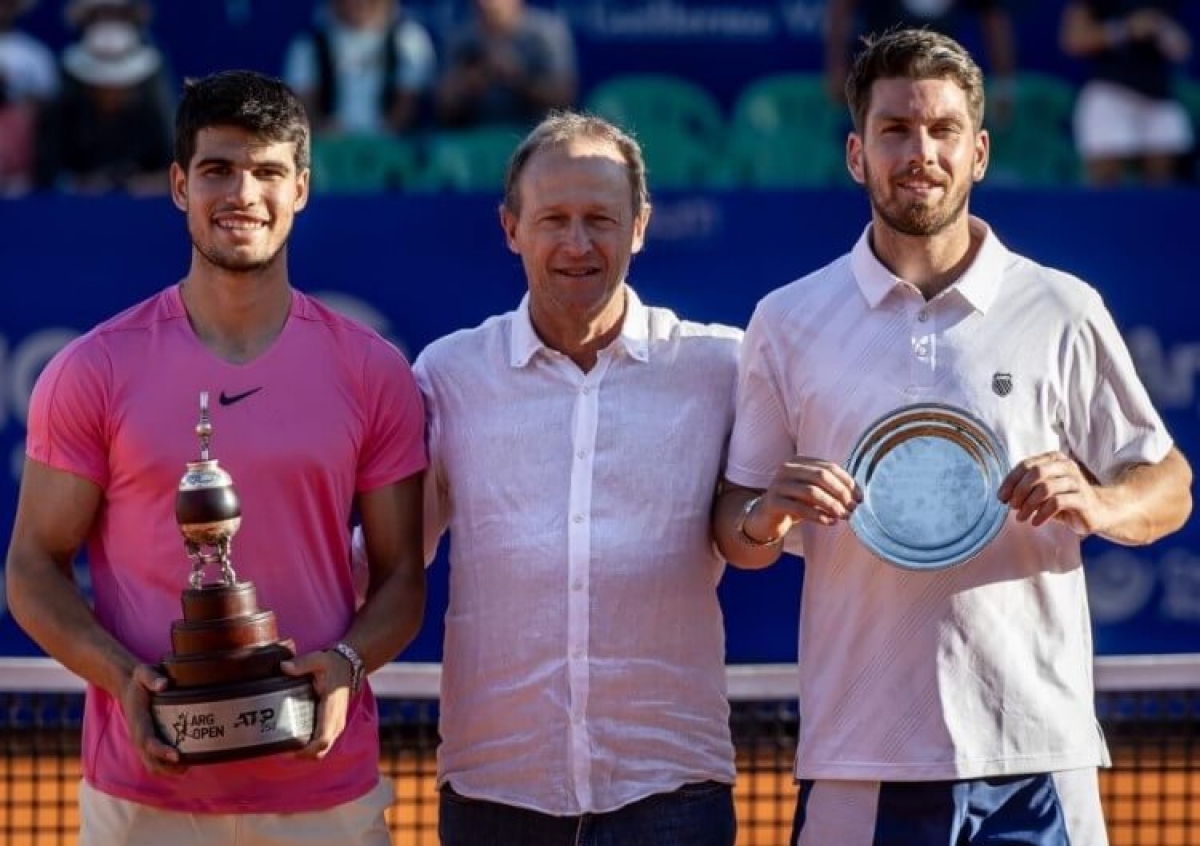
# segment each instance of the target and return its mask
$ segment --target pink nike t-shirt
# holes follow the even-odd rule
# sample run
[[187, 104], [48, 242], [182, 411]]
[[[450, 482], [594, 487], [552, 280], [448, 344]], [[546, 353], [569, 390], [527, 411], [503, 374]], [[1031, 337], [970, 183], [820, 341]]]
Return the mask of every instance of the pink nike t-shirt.
[[[232, 543], [232, 563], [240, 579], [254, 581], [260, 606], [275, 613], [281, 637], [293, 638], [300, 653], [330, 646], [347, 630], [356, 604], [350, 557], [351, 510], [355, 494], [397, 482], [425, 468], [422, 400], [403, 355], [374, 332], [295, 291], [285, 329], [268, 350], [251, 363], [231, 364], [216, 357], [194, 336], [177, 285], [94, 328], [61, 351], [41, 374], [31, 400], [26, 451], [32, 459], [92, 481], [105, 491], [86, 549], [98, 620], [139, 659], [154, 663], [170, 652], [170, 624], [182, 616], [180, 599], [191, 569], [174, 516], [175, 493], [187, 461], [198, 459], [199, 394], [207, 390], [213, 431], [211, 454], [232, 476], [242, 507], [242, 524]], [[87, 693], [83, 730], [83, 774], [92, 787], [116, 796], [164, 808], [200, 812], [297, 812], [329, 807], [365, 795], [378, 780], [377, 712], [368, 688], [352, 703], [345, 731], [324, 761], [304, 761], [287, 752], [246, 761], [194, 766], [182, 777], [151, 776], [132, 749], [118, 702], [94, 686]]]

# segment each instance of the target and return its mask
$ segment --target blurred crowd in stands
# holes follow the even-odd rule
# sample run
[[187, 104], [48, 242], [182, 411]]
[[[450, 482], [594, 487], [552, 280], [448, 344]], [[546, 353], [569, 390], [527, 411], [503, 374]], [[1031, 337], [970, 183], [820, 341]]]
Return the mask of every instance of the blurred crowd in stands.
[[[655, 182], [662, 187], [797, 186], [847, 183], [842, 154], [847, 123], [841, 86], [858, 37], [902, 22], [954, 32], [971, 16], [983, 39], [982, 58], [990, 72], [988, 124], [993, 134], [994, 180], [1003, 184], [1168, 184], [1197, 181], [1196, 122], [1200, 120], [1200, 83], [1183, 73], [1194, 43], [1181, 21], [1182, 0], [1067, 0], [1059, 29], [1060, 49], [1088, 70], [1083, 85], [1022, 69], [1010, 7], [1004, 0], [828, 0], [824, 33], [824, 74], [785, 68], [751, 84], [727, 110], [699, 85], [670, 71], [618, 74], [581, 95], [577, 50], [568, 20], [556, 10], [518, 0], [471, 0], [449, 32], [434, 31], [397, 0], [314, 0], [311, 26], [293, 35], [280, 68], [257, 68], [278, 74], [304, 99], [314, 122], [314, 183], [330, 190], [429, 190], [495, 188], [514, 140], [550, 109], [580, 105], [624, 124], [641, 136]], [[66, 0], [61, 10], [75, 40], [55, 51], [21, 29], [21, 19], [39, 0], [0, 0], [0, 197], [44, 189], [87, 194], [117, 190], [137, 194], [164, 193], [171, 154], [171, 118], [179, 82], [171, 67], [169, 45], [155, 44], [149, 0]], [[1039, 14], [1036, 4], [1022, 6], [1022, 14]]]

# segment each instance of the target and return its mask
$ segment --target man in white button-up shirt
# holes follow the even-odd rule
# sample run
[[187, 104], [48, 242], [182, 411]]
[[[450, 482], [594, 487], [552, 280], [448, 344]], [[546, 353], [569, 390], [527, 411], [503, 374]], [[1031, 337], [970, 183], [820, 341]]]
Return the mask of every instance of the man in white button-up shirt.
[[709, 518], [732, 420], [740, 330], [683, 321], [666, 309], [645, 306], [625, 281], [631, 258], [641, 247], [650, 213], [641, 150], [624, 132], [597, 118], [565, 113], [549, 117], [520, 145], [511, 162], [500, 217], [509, 246], [523, 261], [530, 290], [516, 310], [430, 344], [413, 368], [428, 402], [431, 463], [426, 490], [426, 557], [450, 528], [450, 586], [444, 649], [438, 778], [442, 791], [439, 826], [443, 846], [617, 844], [624, 846], [731, 846], [735, 829], [731, 787], [735, 772], [724, 684], [724, 631], [716, 590], [723, 566], [710, 537]]
[[[988, 159], [981, 72], [961, 46], [945, 36], [908, 29], [869, 42], [846, 85], [855, 127], [846, 144], [848, 169], [871, 197], [872, 222], [849, 254], [764, 298], [747, 328], [726, 477], [730, 484], [716, 508], [715, 535], [732, 564], [763, 568], [777, 559], [786, 538], [806, 555], [800, 638], [800, 711], [803, 717], [795, 774], [803, 784], [793, 833], [800, 846], [926, 846], [953, 843], [1105, 844], [1095, 771], [1108, 757], [1094, 714], [1089, 620], [1078, 534], [1097, 534], [1124, 544], [1147, 544], [1180, 527], [1191, 510], [1190, 473], [1133, 370], [1128, 351], [1096, 292], [1080, 280], [1013, 254], [967, 207], [971, 185], [983, 177]], [[857, 508], [882, 507], [882, 498], [868, 497], [842, 466], [859, 436], [881, 416], [915, 403], [935, 403], [964, 409], [993, 431], [1015, 467], [999, 470], [1000, 532], [976, 557], [958, 566], [934, 570], [901, 569], [873, 554], [846, 522]]]

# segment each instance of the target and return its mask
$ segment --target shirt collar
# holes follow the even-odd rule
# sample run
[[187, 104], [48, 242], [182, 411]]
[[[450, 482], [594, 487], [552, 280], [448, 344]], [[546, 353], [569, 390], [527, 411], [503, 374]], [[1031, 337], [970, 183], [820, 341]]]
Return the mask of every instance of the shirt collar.
[[[985, 313], [994, 301], [998, 293], [1004, 267], [1007, 265], [1010, 253], [983, 220], [973, 216], [968, 220], [972, 231], [982, 237], [982, 244], [972, 264], [947, 290], [956, 292], [978, 312]], [[876, 308], [897, 285], [905, 284], [881, 263], [870, 246], [871, 225], [868, 224], [850, 253], [851, 271], [861, 292], [871, 308]]]
[[[623, 349], [633, 360], [644, 362], [649, 360], [650, 313], [632, 288], [627, 284], [623, 286], [626, 299], [626, 305], [621, 332], [608, 349], [613, 350]], [[538, 351], [550, 349], [543, 341], [534, 328], [530, 314], [529, 297], [528, 291], [523, 297], [511, 322], [510, 366], [517, 368], [526, 366]]]

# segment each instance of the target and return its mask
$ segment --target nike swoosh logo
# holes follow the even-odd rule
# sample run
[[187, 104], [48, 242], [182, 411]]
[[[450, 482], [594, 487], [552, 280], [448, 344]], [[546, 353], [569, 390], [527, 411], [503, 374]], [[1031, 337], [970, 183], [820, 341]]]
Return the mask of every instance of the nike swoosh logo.
[[228, 406], [236, 403], [262, 390], [261, 386], [238, 394], [228, 395], [223, 391], [219, 394], [219, 401], [222, 406]]

